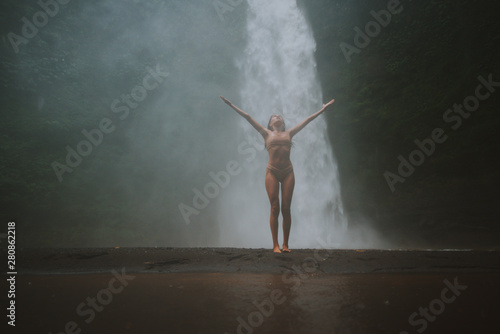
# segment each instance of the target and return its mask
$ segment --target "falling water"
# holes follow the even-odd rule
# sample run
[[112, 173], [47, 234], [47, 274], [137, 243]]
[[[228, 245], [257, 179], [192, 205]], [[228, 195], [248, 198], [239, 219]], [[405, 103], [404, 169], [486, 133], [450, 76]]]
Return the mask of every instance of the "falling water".
[[[316, 45], [310, 28], [294, 0], [248, 0], [247, 29], [248, 34], [247, 45], [237, 62], [242, 78], [240, 102], [242, 108], [265, 127], [271, 114], [282, 114], [288, 129], [322, 107], [323, 99], [320, 85], [317, 76], [314, 55]], [[342, 237], [347, 227], [342, 207], [337, 168], [328, 139], [326, 122], [323, 114], [294, 137], [291, 158], [296, 180], [292, 204], [292, 227], [290, 237], [290, 248], [316, 248], [326, 246], [318, 242], [318, 238], [327, 242], [330, 247], [341, 246]], [[241, 136], [238, 140], [239, 160], [243, 172], [231, 180], [231, 185], [220, 202], [221, 242], [222, 246], [264, 247], [268, 248], [272, 245], [269, 224], [270, 205], [264, 185], [265, 172], [268, 156], [261, 137], [245, 120], [241, 119]], [[279, 240], [282, 244], [281, 215]], [[335, 106], [325, 112], [332, 112]]]

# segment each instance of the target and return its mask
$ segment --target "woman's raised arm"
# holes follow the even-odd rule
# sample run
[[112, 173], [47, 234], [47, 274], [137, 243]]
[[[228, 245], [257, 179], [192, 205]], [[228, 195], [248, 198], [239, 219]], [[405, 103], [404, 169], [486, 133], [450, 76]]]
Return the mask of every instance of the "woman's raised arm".
[[268, 130], [261, 125], [257, 122], [247, 113], [237, 107], [228, 100], [222, 96], [219, 97], [228, 105], [249, 122], [264, 138], [265, 139], [266, 138], [268, 134]]
[[331, 101], [323, 105], [322, 109], [321, 109], [317, 112], [311, 115], [304, 120], [300, 123], [291, 129], [290, 130], [290, 138], [291, 138], [304, 128], [304, 127], [321, 114], [330, 106], [334, 103], [334, 99], [331, 100]]

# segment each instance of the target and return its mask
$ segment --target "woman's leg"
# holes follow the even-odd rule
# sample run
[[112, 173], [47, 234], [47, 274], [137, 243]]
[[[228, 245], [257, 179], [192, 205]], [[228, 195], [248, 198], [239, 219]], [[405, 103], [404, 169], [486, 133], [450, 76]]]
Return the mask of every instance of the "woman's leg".
[[288, 247], [288, 243], [291, 225], [291, 204], [292, 198], [295, 182], [294, 174], [292, 170], [285, 178], [281, 183], [282, 201], [281, 206], [281, 210], [283, 218], [283, 224], [284, 240], [282, 248], [284, 252], [290, 252]]
[[269, 169], [266, 171], [265, 184], [271, 206], [270, 225], [272, 234], [273, 246], [273, 251], [279, 253], [281, 252], [279, 247], [278, 238], [278, 219], [280, 210], [279, 199], [279, 182]]

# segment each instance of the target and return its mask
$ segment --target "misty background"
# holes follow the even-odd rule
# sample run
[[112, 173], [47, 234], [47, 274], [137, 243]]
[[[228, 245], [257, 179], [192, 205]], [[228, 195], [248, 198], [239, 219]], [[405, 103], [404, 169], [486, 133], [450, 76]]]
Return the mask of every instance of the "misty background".
[[[221, 202], [247, 173], [246, 169], [231, 178], [231, 183], [187, 222], [178, 207], [183, 203], [194, 208], [195, 189], [201, 190], [213, 180], [209, 174], [227, 170], [228, 161], [244, 161], [237, 145], [250, 140], [241, 130], [242, 120], [218, 98], [220, 94], [241, 106], [242, 73], [236, 61], [243, 56], [248, 40], [246, 25], [248, 5], [245, 1], [182, 1], [178, 0], [72, 1], [59, 7], [57, 13], [26, 42], [13, 47], [9, 33], [22, 36], [23, 16], [33, 23], [33, 16], [42, 9], [35, 1], [4, 1], [0, 6], [2, 111], [1, 133], [1, 221], [16, 221], [18, 244], [25, 247], [166, 246], [237, 246], [238, 239], [222, 240], [224, 225], [219, 223], [221, 210], [239, 213], [236, 207], [221, 208]], [[349, 64], [339, 46], [342, 42], [353, 44], [354, 28], [373, 20], [369, 11], [387, 8], [387, 1], [316, 1], [297, 1], [316, 39], [315, 59], [324, 102], [336, 98], [332, 112], [325, 113], [331, 149], [337, 160], [341, 195], [350, 231], [341, 247], [433, 248], [498, 247], [498, 213], [499, 166], [497, 137], [499, 92], [493, 93], [456, 132], [446, 128], [448, 139], [392, 193], [383, 175], [388, 170], [396, 174], [399, 154], [407, 157], [415, 148], [414, 139], [425, 140], [434, 128], [447, 126], [441, 118], [446, 110], [475, 92], [479, 75], [500, 80], [500, 38], [493, 0], [478, 5], [470, 1], [401, 2], [404, 8], [359, 54], [353, 54]], [[67, 164], [68, 145], [74, 151], [85, 137], [81, 131], [98, 129], [103, 119], [109, 119], [114, 128], [78, 165], [58, 179], [52, 163]], [[268, 219], [252, 226], [269, 240], [255, 240], [255, 248], [271, 244]], [[254, 146], [259, 157], [251, 163], [264, 172], [267, 153], [261, 143]], [[265, 125], [273, 110], [256, 120]], [[145, 78], [158, 86], [145, 91]], [[132, 94], [142, 99], [129, 101]]]

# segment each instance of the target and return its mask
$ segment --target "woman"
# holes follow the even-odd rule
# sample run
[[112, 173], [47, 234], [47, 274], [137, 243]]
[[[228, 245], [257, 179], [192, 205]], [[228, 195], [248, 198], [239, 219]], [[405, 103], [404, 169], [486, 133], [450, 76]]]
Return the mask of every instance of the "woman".
[[233, 105], [230, 101], [220, 95], [222, 100], [248, 121], [263, 137], [269, 154], [269, 162], [267, 168], [265, 180], [265, 185], [271, 205], [270, 225], [272, 234], [273, 246], [274, 253], [281, 253], [278, 241], [278, 219], [280, 211], [279, 194], [279, 186], [281, 182], [282, 201], [281, 202], [281, 211], [283, 218], [283, 227], [284, 239], [282, 247], [283, 252], [290, 252], [288, 246], [288, 242], [291, 224], [291, 215], [290, 208], [295, 181], [292, 163], [290, 160], [290, 152], [292, 144], [291, 139], [310, 122], [317, 117], [333, 104], [334, 100], [323, 105], [322, 109], [307, 118], [293, 128], [286, 130], [284, 121], [282, 117], [278, 115], [272, 115], [269, 121], [267, 129], [262, 126], [258, 123], [247, 113]]

